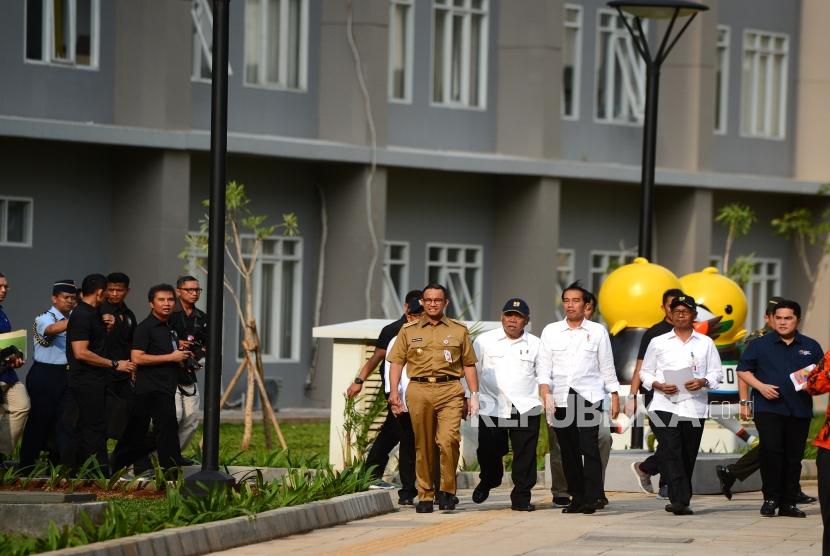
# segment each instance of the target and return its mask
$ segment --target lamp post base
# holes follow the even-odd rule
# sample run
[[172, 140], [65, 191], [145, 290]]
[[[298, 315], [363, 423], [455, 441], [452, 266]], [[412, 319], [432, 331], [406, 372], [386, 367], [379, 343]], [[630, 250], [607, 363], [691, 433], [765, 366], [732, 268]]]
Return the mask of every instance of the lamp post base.
[[233, 477], [221, 471], [207, 470], [204, 469], [185, 478], [183, 482], [182, 492], [184, 496], [192, 498], [200, 498], [209, 495], [209, 493], [218, 489], [230, 489], [237, 483]]

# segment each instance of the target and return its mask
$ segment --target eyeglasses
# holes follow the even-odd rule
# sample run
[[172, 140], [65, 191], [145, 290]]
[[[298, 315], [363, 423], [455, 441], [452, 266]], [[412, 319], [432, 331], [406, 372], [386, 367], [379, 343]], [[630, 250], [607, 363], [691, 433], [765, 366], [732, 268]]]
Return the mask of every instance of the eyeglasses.
[[181, 290], [182, 291], [190, 293], [200, 293], [204, 290], [201, 288], [180, 288]]
[[428, 304], [441, 304], [445, 302], [444, 298], [433, 299], [427, 298], [423, 298], [422, 300], [423, 304], [427, 305]]

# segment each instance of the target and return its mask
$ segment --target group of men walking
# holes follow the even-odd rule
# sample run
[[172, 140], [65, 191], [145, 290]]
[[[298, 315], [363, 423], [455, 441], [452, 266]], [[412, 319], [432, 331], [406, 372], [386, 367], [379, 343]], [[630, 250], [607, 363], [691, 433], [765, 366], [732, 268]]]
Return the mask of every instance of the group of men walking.
[[[599, 438], [610, 431], [603, 406], [610, 403], [610, 419], [616, 419], [622, 407], [608, 331], [602, 325], [586, 318], [586, 309], [596, 309], [596, 298], [576, 281], [561, 293], [565, 319], [547, 325], [538, 337], [526, 331], [531, 309], [521, 298], [508, 299], [503, 308], [500, 327], [471, 337], [467, 326], [444, 315], [450, 301], [445, 287], [435, 283], [407, 294], [402, 318], [385, 327], [372, 358], [363, 366], [347, 393], [356, 396], [369, 373], [384, 360], [389, 413], [367, 460], [381, 478], [391, 449], [400, 441], [400, 504], [414, 504], [414, 493], [418, 494], [417, 513], [432, 512], [436, 500], [440, 509], [453, 509], [457, 503], [455, 478], [459, 455], [460, 423], [466, 417], [476, 417], [480, 479], [471, 500], [481, 504], [503, 480], [503, 459], [513, 445], [511, 509], [518, 511], [534, 511], [530, 492], [536, 482], [536, 449], [542, 417], [549, 423], [549, 444], [557, 444], [567, 491], [554, 488], [554, 505], [563, 506], [563, 513], [595, 513], [608, 503], [604, 490], [604, 468], [608, 461]], [[644, 336], [625, 410], [630, 416], [636, 409], [638, 389], [644, 389], [650, 425], [659, 446], [654, 457], [634, 465], [637, 480], [651, 488], [651, 476], [659, 474], [668, 500], [665, 510], [676, 515], [691, 515], [692, 476], [708, 412], [708, 391], [718, 388], [724, 373], [714, 340], [694, 329], [698, 306], [694, 299], [679, 290], [668, 290], [661, 301], [667, 316]], [[797, 331], [802, 309], [796, 302], [776, 297], [769, 307], [770, 333], [746, 346], [737, 369], [741, 382], [741, 417], [754, 417], [761, 439], [759, 459], [764, 491], [763, 516], [805, 516], [796, 504], [802, 499], [798, 477], [812, 409], [810, 394], [830, 390], [826, 362], [814, 368], [823, 358], [819, 344]], [[830, 423], [819, 440], [820, 457], [830, 460]], [[798, 370], [810, 378], [804, 388], [797, 387], [790, 376]], [[830, 486], [824, 485], [828, 498], [821, 495], [823, 512], [830, 510]], [[440, 462], [440, 473], [435, 473], [436, 457]]]
[[[124, 302], [130, 290], [130, 278], [123, 273], [93, 274], [85, 277], [79, 288], [71, 278], [54, 282], [50, 308], [33, 320], [34, 357], [23, 386], [15, 370], [26, 363], [19, 357], [3, 362], [2, 375], [4, 414], [0, 418], [0, 453], [9, 457], [21, 436], [19, 467], [32, 470], [43, 456], [78, 471], [89, 459], [107, 474], [132, 465], [137, 473], [150, 467], [150, 454], [157, 451], [159, 463], [164, 469], [192, 463], [180, 454], [190, 442], [198, 426], [199, 395], [195, 377], [207, 332], [207, 315], [195, 306], [202, 292], [198, 280], [190, 275], [179, 278], [175, 287], [166, 283], [151, 287], [147, 296], [149, 315], [140, 322]], [[11, 324], [0, 306], [0, 333], [11, 331]], [[8, 293], [8, 279], [0, 274], [0, 303]], [[107, 439], [118, 440], [112, 454], [107, 453]]]

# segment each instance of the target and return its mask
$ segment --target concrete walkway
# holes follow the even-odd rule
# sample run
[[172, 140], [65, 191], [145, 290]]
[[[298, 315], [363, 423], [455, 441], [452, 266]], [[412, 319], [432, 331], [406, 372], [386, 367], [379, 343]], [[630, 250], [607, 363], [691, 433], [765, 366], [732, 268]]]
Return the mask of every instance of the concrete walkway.
[[[700, 554], [709, 556], [755, 554], [772, 555], [821, 554], [822, 525], [818, 502], [801, 508], [808, 514], [806, 519], [780, 517], [762, 518], [759, 514], [761, 498], [758, 492], [737, 494], [731, 502], [720, 496], [697, 496], [692, 500], [693, 516], [679, 517], [664, 512], [665, 502], [643, 494], [609, 493], [610, 506], [594, 515], [568, 515], [550, 507], [550, 492], [537, 488], [532, 499], [539, 509], [533, 513], [514, 512], [509, 509], [509, 491], [495, 490], [483, 505], [470, 502], [471, 491], [459, 491], [461, 503], [455, 511], [418, 514], [410, 507], [397, 512], [344, 525], [217, 553], [229, 556], [245, 556], [292, 553], [312, 555], [364, 556], [373, 554], [474, 556], [480, 554], [558, 554], [567, 555], [590, 554], [638, 555]], [[816, 495], [816, 483], [804, 482], [805, 492]]]

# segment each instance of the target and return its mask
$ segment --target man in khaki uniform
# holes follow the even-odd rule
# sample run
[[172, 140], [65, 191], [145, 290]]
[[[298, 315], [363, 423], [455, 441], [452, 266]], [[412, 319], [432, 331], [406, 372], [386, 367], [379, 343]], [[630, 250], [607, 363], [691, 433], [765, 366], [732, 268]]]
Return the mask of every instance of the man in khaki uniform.
[[421, 301], [425, 310], [420, 320], [403, 326], [394, 345], [387, 358], [390, 363], [390, 393], [389, 402], [396, 414], [402, 410], [398, 387], [403, 366], [407, 364], [407, 373], [410, 381], [406, 394], [406, 404], [409, 410], [415, 438], [416, 458], [416, 472], [419, 501], [416, 510], [419, 514], [432, 512], [435, 495], [433, 483], [434, 471], [434, 444], [440, 449], [440, 489], [438, 495], [439, 509], [450, 510], [455, 509], [456, 471], [459, 458], [460, 423], [464, 415], [464, 390], [459, 381], [465, 376], [470, 393], [467, 415], [475, 415], [478, 411], [478, 385], [475, 365], [477, 360], [471, 344], [467, 327], [463, 323], [447, 318], [444, 313], [449, 302], [446, 288], [438, 284], [431, 284], [424, 288]]

